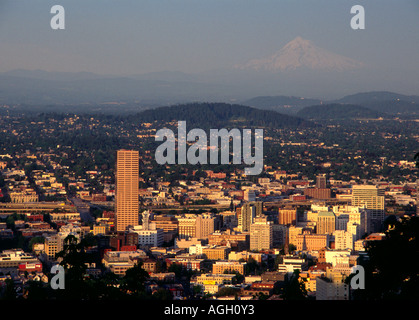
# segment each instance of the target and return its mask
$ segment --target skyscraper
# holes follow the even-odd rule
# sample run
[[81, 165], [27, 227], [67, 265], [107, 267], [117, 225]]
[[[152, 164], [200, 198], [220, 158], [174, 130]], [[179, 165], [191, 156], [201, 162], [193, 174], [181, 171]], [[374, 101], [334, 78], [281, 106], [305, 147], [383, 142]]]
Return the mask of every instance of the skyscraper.
[[262, 216], [263, 210], [263, 202], [259, 201], [257, 202], [248, 202], [244, 204], [241, 208], [241, 214], [238, 218], [238, 224], [241, 229], [242, 232], [246, 232], [250, 230], [250, 226], [254, 221], [255, 217]]
[[367, 219], [369, 223], [370, 230], [367, 232], [378, 232], [384, 220], [385, 214], [385, 202], [384, 189], [381, 189], [374, 185], [353, 185], [352, 188], [352, 205], [359, 207], [365, 207], [367, 210]]
[[261, 217], [256, 217], [254, 222], [250, 226], [250, 250], [263, 250], [272, 248], [273, 238], [273, 230], [271, 221], [267, 221], [267, 217], [263, 217], [259, 216]]
[[318, 234], [332, 234], [336, 229], [336, 217], [334, 213], [332, 212], [324, 211], [320, 211], [317, 217], [316, 230], [317, 235]]
[[139, 152], [132, 150], [117, 150], [116, 177], [116, 231], [125, 231], [129, 225], [133, 227], [139, 225], [139, 156]]
[[325, 189], [326, 187], [326, 174], [321, 174], [317, 176], [316, 177], [316, 188], [321, 189]]

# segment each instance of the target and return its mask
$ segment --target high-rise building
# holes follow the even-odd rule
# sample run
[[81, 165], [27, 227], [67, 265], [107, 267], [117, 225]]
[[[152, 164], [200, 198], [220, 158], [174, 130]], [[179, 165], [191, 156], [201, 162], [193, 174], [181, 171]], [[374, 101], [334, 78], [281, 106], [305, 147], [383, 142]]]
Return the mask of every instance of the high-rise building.
[[297, 221], [297, 209], [295, 208], [279, 208], [278, 217], [278, 224], [283, 225], [296, 225]]
[[340, 250], [349, 249], [353, 250], [353, 246], [354, 238], [352, 233], [348, 231], [342, 230], [335, 230], [333, 233], [335, 244], [335, 249]]
[[132, 227], [139, 225], [139, 152], [132, 150], [117, 150], [116, 177], [116, 231], [125, 231], [129, 225]]
[[273, 230], [271, 221], [267, 221], [267, 217], [256, 217], [254, 223], [250, 225], [250, 250], [263, 250], [272, 248], [273, 238]]
[[179, 237], [180, 239], [184, 239], [195, 238], [196, 236], [196, 222], [197, 216], [194, 214], [186, 214], [179, 217], [178, 218], [178, 231]]
[[257, 217], [262, 216], [263, 212], [263, 202], [249, 202], [244, 204], [241, 208], [240, 214], [238, 218], [238, 225], [241, 229], [242, 232], [246, 232], [250, 230], [250, 225], [255, 221], [253, 220]]
[[326, 189], [326, 183], [327, 185], [326, 178], [326, 174], [321, 174], [317, 176], [316, 177], [316, 188], [319, 189]]
[[357, 236], [358, 239], [363, 236], [368, 232], [367, 209], [363, 207], [349, 206], [351, 205], [346, 205], [342, 206], [333, 206], [333, 211], [336, 216], [336, 230], [345, 230], [349, 231], [347, 226], [356, 224], [359, 225]]
[[369, 233], [379, 231], [384, 220], [385, 214], [385, 204], [384, 189], [381, 189], [374, 185], [353, 185], [352, 188], [352, 206], [365, 207], [367, 211], [367, 218], [369, 226]]
[[48, 258], [55, 258], [55, 255], [63, 249], [63, 242], [61, 238], [57, 235], [53, 235], [45, 238], [44, 247], [45, 253]]
[[211, 214], [201, 214], [197, 216], [196, 221], [196, 232], [195, 236], [199, 239], [208, 239], [208, 235], [212, 234], [216, 229], [216, 219], [215, 215]]
[[329, 211], [320, 211], [317, 217], [316, 230], [317, 235], [318, 234], [332, 234], [336, 229], [336, 217], [334, 213]]
[[280, 247], [285, 245], [287, 240], [288, 228], [288, 226], [279, 224], [274, 224], [272, 225], [273, 233], [273, 247]]

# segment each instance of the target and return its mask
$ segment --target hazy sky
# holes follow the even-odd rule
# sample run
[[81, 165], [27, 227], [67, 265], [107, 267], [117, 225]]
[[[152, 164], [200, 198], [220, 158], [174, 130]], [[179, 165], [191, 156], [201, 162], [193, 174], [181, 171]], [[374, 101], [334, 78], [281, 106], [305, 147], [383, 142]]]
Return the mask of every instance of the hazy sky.
[[[377, 67], [392, 69], [419, 70], [419, 0], [370, 0], [366, 1], [346, 0], [138, 0], [0, 0], [0, 72], [16, 69], [40, 69], [50, 71], [87, 71], [102, 74], [133, 74], [165, 70], [172, 71], [197, 72], [228, 67], [255, 58], [269, 56], [297, 36], [311, 40], [318, 46], [336, 53], [347, 56]], [[366, 12], [366, 29], [355, 31], [350, 28], [350, 7], [362, 3]], [[57, 3], [65, 8], [66, 30], [51, 30], [51, 7]]]

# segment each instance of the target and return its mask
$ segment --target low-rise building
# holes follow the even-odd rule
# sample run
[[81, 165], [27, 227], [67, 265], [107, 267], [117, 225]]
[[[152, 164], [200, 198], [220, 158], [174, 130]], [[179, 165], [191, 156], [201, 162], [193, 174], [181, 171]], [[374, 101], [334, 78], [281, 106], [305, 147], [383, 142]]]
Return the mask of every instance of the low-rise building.
[[212, 273], [217, 274], [222, 274], [227, 271], [228, 272], [237, 272], [243, 275], [244, 275], [245, 271], [245, 267], [246, 263], [245, 262], [233, 261], [217, 261], [213, 264], [212, 269]]

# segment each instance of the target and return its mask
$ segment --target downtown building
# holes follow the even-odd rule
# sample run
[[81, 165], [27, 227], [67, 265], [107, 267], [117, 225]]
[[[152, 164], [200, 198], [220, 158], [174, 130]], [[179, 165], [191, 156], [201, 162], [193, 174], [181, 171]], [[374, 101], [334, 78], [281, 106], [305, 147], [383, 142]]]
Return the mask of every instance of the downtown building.
[[374, 185], [353, 185], [352, 188], [352, 206], [361, 207], [365, 207], [367, 212], [368, 229], [368, 233], [371, 233], [380, 231], [385, 217], [385, 202], [384, 189], [379, 188]]
[[330, 199], [331, 197], [331, 189], [327, 187], [327, 183], [326, 174], [321, 174], [316, 176], [316, 183], [314, 188], [306, 188], [304, 191], [304, 195], [305, 195], [310, 198], [319, 199]]
[[163, 244], [164, 240], [164, 229], [156, 228], [156, 224], [154, 222], [150, 222], [150, 213], [147, 209], [146, 211], [142, 213], [142, 225], [135, 226], [129, 229], [129, 231], [138, 235], [138, 245], [140, 248], [147, 247], [159, 247]]
[[290, 208], [284, 207], [286, 208], [279, 208], [278, 211], [278, 224], [281, 225], [296, 225], [297, 223], [297, 209], [295, 208]]
[[256, 217], [254, 223], [250, 225], [250, 250], [258, 250], [256, 251], [271, 249], [273, 242], [273, 230], [271, 221], [267, 221], [267, 217]]
[[134, 227], [139, 225], [139, 152], [132, 150], [117, 150], [116, 177], [116, 231], [126, 231], [128, 227]]
[[263, 202], [259, 201], [254, 201], [256, 202], [248, 202], [243, 204], [241, 208], [238, 208], [237, 213], [238, 217], [238, 229], [242, 232], [248, 232], [250, 229], [250, 225], [254, 222], [256, 217], [262, 216], [263, 212]]

